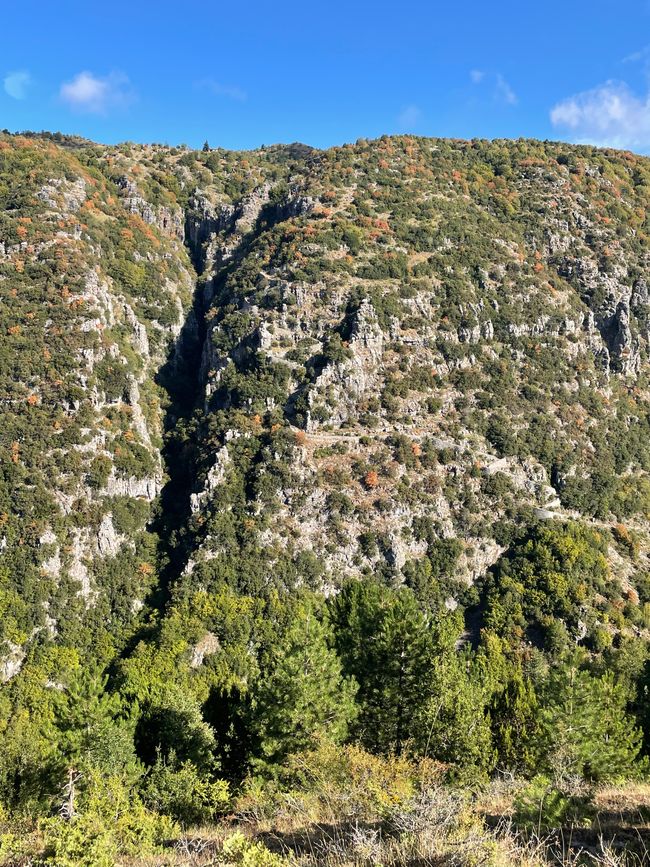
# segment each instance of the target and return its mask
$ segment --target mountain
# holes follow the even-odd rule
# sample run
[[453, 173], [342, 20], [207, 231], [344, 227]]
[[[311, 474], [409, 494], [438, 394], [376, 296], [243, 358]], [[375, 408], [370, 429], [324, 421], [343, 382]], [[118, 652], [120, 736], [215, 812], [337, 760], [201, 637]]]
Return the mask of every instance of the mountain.
[[[420, 611], [457, 618], [459, 645], [479, 649], [489, 630], [513, 646], [532, 648], [552, 663], [571, 647], [583, 647], [596, 672], [625, 669], [642, 678], [650, 618], [650, 160], [633, 154], [557, 143], [385, 137], [321, 151], [297, 143], [245, 152], [133, 144], [106, 146], [55, 134], [0, 135], [0, 623], [0, 678], [14, 697], [32, 681], [65, 684], [69, 672], [94, 660], [127, 697], [153, 702], [155, 677], [197, 697], [205, 724], [218, 731], [215, 693], [241, 693], [265, 664], [249, 649], [274, 643], [254, 618], [276, 616], [280, 599], [336, 599], [352, 578], [410, 592]], [[234, 761], [230, 742], [220, 742], [222, 767]]]
[[346, 576], [373, 572], [393, 581], [409, 580], [428, 560], [435, 581], [473, 582], [504, 552], [516, 526], [539, 519], [579, 517], [623, 535], [638, 533], [635, 563], [610, 542], [610, 559], [627, 594], [634, 594], [633, 572], [643, 571], [650, 499], [648, 416], [648, 162], [641, 157], [569, 145], [390, 138], [320, 152], [294, 145], [241, 153], [124, 145], [113, 147], [7, 135], [2, 139], [2, 374], [3, 554], [10, 586], [26, 604], [16, 628], [25, 636], [44, 628], [53, 633], [95, 619], [122, 628], [157, 585], [160, 553], [168, 560], [171, 535], [160, 541], [152, 530], [171, 529], [179, 536], [165, 580], [211, 584], [225, 574], [240, 590], [260, 592], [270, 583], [332, 588]]

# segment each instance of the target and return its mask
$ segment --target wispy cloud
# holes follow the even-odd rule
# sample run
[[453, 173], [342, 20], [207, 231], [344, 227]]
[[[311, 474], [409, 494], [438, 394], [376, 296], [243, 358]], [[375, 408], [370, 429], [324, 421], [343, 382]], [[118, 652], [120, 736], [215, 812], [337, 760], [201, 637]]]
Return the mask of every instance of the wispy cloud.
[[133, 99], [134, 95], [127, 77], [121, 73], [114, 72], [104, 77], [99, 77], [88, 71], [78, 73], [71, 81], [66, 82], [61, 85], [59, 94], [61, 99], [72, 109], [81, 112], [100, 114], [106, 114], [110, 109], [127, 106]]
[[403, 131], [411, 131], [417, 126], [422, 117], [422, 111], [416, 104], [409, 104], [403, 108], [398, 116], [397, 120], [399, 128]]
[[644, 150], [650, 148], [650, 93], [636, 95], [625, 82], [611, 80], [592, 89], [575, 94], [557, 103], [550, 111], [551, 122], [557, 128], [566, 130], [575, 141], [597, 145]]
[[640, 49], [627, 55], [621, 59], [621, 63], [626, 64], [632, 64], [647, 61], [650, 55], [650, 46], [646, 45]]
[[518, 103], [518, 97], [506, 79], [500, 74], [496, 74], [495, 95], [498, 101], [514, 106]]
[[26, 98], [31, 82], [31, 77], [29, 72], [23, 70], [21, 71], [15, 71], [7, 73], [3, 80], [4, 91], [12, 98], [18, 100], [22, 100]]
[[518, 102], [518, 97], [511, 85], [501, 73], [488, 72], [474, 67], [469, 74], [471, 83], [476, 86], [481, 86], [486, 88], [486, 92], [491, 92], [492, 99], [502, 104], [509, 106], [515, 106]]
[[195, 84], [197, 87], [206, 89], [218, 96], [222, 96], [232, 100], [242, 102], [247, 100], [248, 96], [246, 92], [238, 86], [221, 83], [211, 78], [207, 78], [196, 82]]

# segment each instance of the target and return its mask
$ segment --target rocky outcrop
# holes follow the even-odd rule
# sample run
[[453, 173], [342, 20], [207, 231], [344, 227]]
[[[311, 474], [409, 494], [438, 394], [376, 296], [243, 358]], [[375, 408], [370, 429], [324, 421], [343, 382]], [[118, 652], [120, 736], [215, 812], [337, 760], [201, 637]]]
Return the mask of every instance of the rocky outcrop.
[[49, 207], [57, 212], [67, 214], [74, 214], [80, 209], [87, 196], [87, 183], [81, 176], [73, 180], [53, 177], [37, 191], [37, 197]]
[[120, 536], [116, 531], [110, 513], [103, 516], [101, 523], [97, 532], [97, 549], [100, 556], [115, 556], [120, 549], [124, 541], [124, 537]]
[[208, 632], [191, 648], [190, 667], [194, 669], [199, 668], [203, 663], [206, 657], [213, 655], [221, 649], [221, 644], [217, 636], [213, 632]]
[[[358, 415], [359, 404], [364, 398], [377, 384], [377, 374], [384, 346], [384, 334], [378, 323], [376, 312], [370, 300], [364, 299], [356, 311], [348, 346], [350, 357], [343, 361], [327, 364], [316, 379], [308, 393], [308, 403], [311, 411], [316, 406], [323, 403], [325, 396], [331, 409], [327, 419], [327, 424], [341, 425], [347, 420]], [[322, 423], [311, 412], [305, 426], [307, 431], [314, 433]]]
[[216, 235], [233, 227], [236, 218], [234, 206], [225, 204], [215, 205], [207, 196], [196, 190], [189, 203], [185, 216], [185, 240], [189, 248], [198, 273], [202, 273], [207, 261], [211, 261], [205, 246]]
[[19, 673], [26, 657], [26, 653], [23, 648], [10, 642], [6, 642], [4, 648], [0, 646], [0, 684], [7, 682]]
[[628, 300], [621, 300], [617, 305], [614, 312], [611, 316], [601, 320], [600, 330], [610, 355], [611, 365], [614, 371], [619, 372], [627, 376], [635, 376], [639, 373], [641, 360], [639, 343], [632, 333], [630, 321], [630, 306]]
[[132, 477], [119, 477], [112, 473], [109, 477], [105, 486], [102, 492], [103, 496], [111, 497], [118, 496], [137, 498], [153, 502], [160, 492], [162, 485], [162, 474], [157, 477], [134, 478]]
[[130, 212], [139, 215], [146, 223], [156, 226], [160, 231], [177, 238], [182, 241], [184, 237], [185, 222], [183, 211], [178, 207], [171, 207], [163, 205], [154, 206], [142, 196], [135, 182], [123, 175], [117, 179], [117, 184], [122, 193], [124, 207]]
[[223, 445], [216, 453], [213, 466], [209, 469], [200, 491], [191, 494], [190, 499], [190, 506], [193, 513], [198, 512], [225, 478], [227, 467], [229, 463], [229, 454], [227, 446]]

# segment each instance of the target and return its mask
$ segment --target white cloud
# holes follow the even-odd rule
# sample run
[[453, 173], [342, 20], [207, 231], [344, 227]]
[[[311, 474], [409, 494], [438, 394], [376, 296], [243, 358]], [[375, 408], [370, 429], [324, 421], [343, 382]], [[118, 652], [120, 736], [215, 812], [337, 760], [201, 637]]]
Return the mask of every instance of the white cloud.
[[8, 73], [4, 78], [3, 83], [5, 92], [11, 97], [17, 100], [21, 100], [26, 98], [29, 87], [31, 83], [31, 77], [28, 71], [16, 71]]
[[422, 116], [422, 111], [417, 105], [411, 104], [403, 108], [398, 117], [398, 124], [401, 130], [408, 131], [417, 126]]
[[551, 109], [550, 118], [553, 126], [567, 130], [575, 141], [609, 147], [646, 149], [650, 147], [650, 92], [639, 96], [634, 93], [625, 82], [610, 80], [597, 87], [571, 96], [559, 102]]
[[110, 108], [126, 106], [133, 98], [133, 93], [130, 88], [128, 78], [120, 73], [112, 73], [105, 77], [98, 77], [87, 71], [83, 71], [75, 76], [71, 81], [62, 84], [60, 90], [60, 98], [73, 109], [78, 111], [105, 115]]
[[247, 93], [242, 89], [235, 85], [229, 85], [223, 84], [212, 79], [203, 79], [196, 82], [196, 86], [210, 90], [214, 94], [218, 96], [224, 96], [235, 101], [245, 102], [247, 98]]
[[475, 69], [470, 70], [470, 78], [473, 84], [478, 84], [482, 81], [485, 76], [485, 72], [483, 70]]
[[507, 105], [516, 105], [518, 102], [518, 97], [508, 82], [501, 74], [497, 74], [496, 78], [495, 93], [496, 98]]

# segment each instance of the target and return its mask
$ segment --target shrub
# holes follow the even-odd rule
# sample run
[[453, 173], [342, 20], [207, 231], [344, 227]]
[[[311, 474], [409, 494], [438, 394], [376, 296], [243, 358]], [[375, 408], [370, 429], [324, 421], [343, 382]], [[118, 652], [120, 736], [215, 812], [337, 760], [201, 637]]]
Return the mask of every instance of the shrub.
[[159, 813], [166, 814], [185, 825], [197, 824], [211, 820], [228, 809], [230, 798], [228, 783], [223, 780], [212, 781], [201, 774], [193, 763], [188, 761], [178, 765], [171, 758], [168, 763], [159, 756], [148, 776], [144, 788], [144, 801]]
[[261, 867], [283, 867], [291, 862], [289, 860], [271, 852], [261, 843], [252, 841], [246, 838], [240, 831], [224, 840], [221, 856], [218, 863], [222, 864], [226, 867]]
[[163, 842], [175, 832], [174, 824], [169, 818], [149, 811], [138, 797], [129, 790], [117, 776], [101, 777], [94, 773], [88, 782], [88, 788], [77, 813], [70, 819], [59, 817], [45, 819], [41, 824], [44, 841], [45, 863], [61, 867], [113, 867], [124, 856], [136, 856], [141, 857], [155, 853]]
[[367, 488], [372, 489], [378, 486], [379, 480], [378, 473], [374, 470], [369, 470], [364, 477], [364, 483]]
[[362, 817], [365, 822], [385, 818], [396, 808], [413, 797], [416, 790], [416, 781], [422, 769], [405, 757], [392, 756], [384, 757], [373, 755], [354, 744], [339, 747], [324, 741], [317, 749], [293, 756], [289, 762], [286, 783], [301, 794], [309, 810], [317, 821], [343, 821]]
[[568, 824], [580, 823], [589, 818], [591, 800], [588, 794], [574, 794], [556, 787], [548, 777], [537, 775], [519, 793], [515, 799], [513, 820], [523, 828], [539, 833], [559, 828]]

